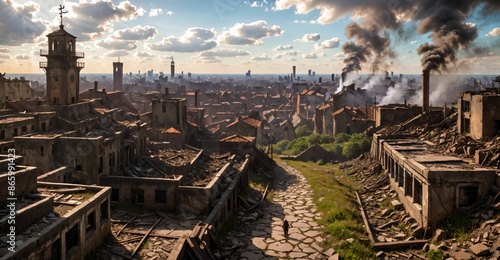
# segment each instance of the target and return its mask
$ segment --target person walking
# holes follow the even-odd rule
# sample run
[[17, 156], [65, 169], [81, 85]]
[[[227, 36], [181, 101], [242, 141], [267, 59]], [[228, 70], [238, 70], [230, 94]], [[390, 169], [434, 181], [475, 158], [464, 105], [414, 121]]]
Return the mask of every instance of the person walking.
[[282, 227], [283, 227], [284, 235], [286, 239], [288, 237], [288, 233], [289, 229], [291, 226], [287, 220], [288, 219], [284, 219]]

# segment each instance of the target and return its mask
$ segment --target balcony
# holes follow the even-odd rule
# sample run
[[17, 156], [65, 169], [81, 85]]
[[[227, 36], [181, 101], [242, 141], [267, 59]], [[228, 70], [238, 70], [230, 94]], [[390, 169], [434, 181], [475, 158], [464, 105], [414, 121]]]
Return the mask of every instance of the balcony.
[[[54, 53], [50, 55], [63, 55], [74, 56], [76, 58], [84, 58], [84, 53], [82, 52], [73, 52], [75, 53], [70, 52], [67, 52], [63, 53]], [[49, 56], [49, 51], [47, 50], [40, 50], [40, 56]]]
[[85, 63], [83, 62], [77, 62], [77, 68], [84, 68], [85, 67]]
[[48, 62], [39, 62], [39, 67], [43, 69], [47, 68], [48, 66]]

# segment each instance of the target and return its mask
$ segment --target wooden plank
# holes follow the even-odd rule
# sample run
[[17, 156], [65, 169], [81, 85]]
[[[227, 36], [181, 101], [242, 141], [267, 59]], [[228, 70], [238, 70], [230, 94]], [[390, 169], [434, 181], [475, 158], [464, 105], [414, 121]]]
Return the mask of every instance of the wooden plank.
[[155, 227], [163, 218], [161, 216], [153, 225], [144, 236], [134, 250], [131, 254], [130, 257], [131, 258], [135, 255], [141, 246], [142, 244], [146, 239], [151, 232]]
[[[179, 236], [172, 236], [168, 235], [156, 234], [152, 232], [152, 233], [149, 234], [150, 237], [157, 237], [169, 239], [177, 239], [181, 237]], [[128, 231], [123, 231], [123, 233], [135, 235], [144, 235], [147, 233], [143, 231], [138, 231], [130, 230]]]
[[360, 205], [360, 210], [363, 220], [368, 237], [371, 242], [371, 243], [375, 243], [375, 238], [374, 240], [373, 234], [371, 230], [370, 224], [367, 217], [364, 207], [358, 192], [356, 191], [355, 191], [359, 205]]
[[422, 240], [399, 241], [391, 242], [378, 242], [373, 244], [372, 247], [375, 249], [392, 249], [399, 248], [397, 249], [403, 248], [414, 247], [420, 247], [428, 243], [428, 240]]
[[190, 247], [192, 252], [196, 255], [196, 259], [205, 259], [205, 258], [195, 240], [189, 237], [186, 240], [186, 241]]
[[116, 236], [119, 236], [122, 231], [134, 220], [135, 220], [137, 216], [135, 216], [125, 224], [116, 234]]

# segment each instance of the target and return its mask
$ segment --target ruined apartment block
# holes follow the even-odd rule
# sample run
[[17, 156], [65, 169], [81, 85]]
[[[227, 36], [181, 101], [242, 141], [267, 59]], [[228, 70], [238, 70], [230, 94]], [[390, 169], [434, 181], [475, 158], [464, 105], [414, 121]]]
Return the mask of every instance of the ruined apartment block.
[[60, 259], [64, 260], [81, 259], [92, 250], [102, 244], [110, 230], [109, 201], [111, 191], [110, 187], [91, 186], [46, 182], [41, 182], [42, 178], [38, 177], [36, 167], [23, 166], [23, 157], [17, 156], [15, 160], [16, 170], [14, 175], [16, 179], [16, 202], [15, 229], [16, 247], [14, 252], [8, 250], [9, 244], [5, 242], [9, 239], [8, 235], [11, 230], [9, 221], [9, 211], [7, 198], [11, 197], [8, 193], [8, 165], [10, 160], [3, 154], [0, 163], [0, 187], [2, 191], [0, 198], [0, 224], [1, 235], [0, 240], [0, 259]]
[[479, 201], [492, 189], [493, 185], [498, 185], [500, 177], [494, 169], [482, 168], [455, 156], [443, 155], [432, 151], [431, 145], [407, 136], [387, 136], [375, 134], [373, 138], [371, 153], [372, 157], [378, 159], [381, 163], [383, 168], [389, 176], [391, 188], [396, 191], [400, 200], [409, 214], [416, 220], [421, 227], [426, 228], [432, 227], [437, 221], [441, 220], [455, 212], [466, 211]]
[[484, 91], [482, 92], [465, 92], [460, 95], [458, 103], [458, 110], [459, 112], [457, 122], [458, 130], [460, 134], [468, 134], [475, 139], [482, 139], [488, 137], [493, 137], [499, 134], [500, 128], [500, 114], [497, 112], [500, 111], [500, 95], [492, 91]]

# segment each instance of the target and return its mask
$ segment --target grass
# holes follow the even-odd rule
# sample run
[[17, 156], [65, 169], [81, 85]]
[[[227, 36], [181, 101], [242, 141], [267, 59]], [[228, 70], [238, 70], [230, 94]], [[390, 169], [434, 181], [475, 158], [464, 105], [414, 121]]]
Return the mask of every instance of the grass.
[[470, 232], [474, 229], [473, 225], [470, 220], [470, 216], [466, 214], [461, 214], [457, 213], [452, 215], [437, 225], [450, 232], [448, 233], [459, 242], [462, 243], [470, 239]]
[[[319, 165], [313, 162], [286, 161], [287, 164], [299, 170], [305, 177], [312, 188], [314, 193], [313, 199], [322, 218], [317, 223], [323, 226], [326, 234], [323, 244], [324, 249], [333, 248], [339, 252], [343, 259], [374, 259], [375, 255], [371, 248], [361, 241], [368, 241], [359, 211], [354, 191], [358, 189], [357, 183], [350, 180], [345, 177], [345, 173], [340, 170], [338, 165], [332, 164]], [[345, 240], [349, 238], [355, 239], [352, 243]]]

